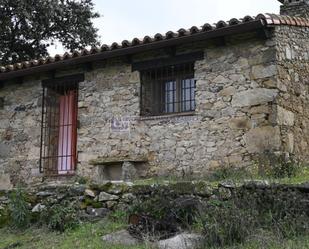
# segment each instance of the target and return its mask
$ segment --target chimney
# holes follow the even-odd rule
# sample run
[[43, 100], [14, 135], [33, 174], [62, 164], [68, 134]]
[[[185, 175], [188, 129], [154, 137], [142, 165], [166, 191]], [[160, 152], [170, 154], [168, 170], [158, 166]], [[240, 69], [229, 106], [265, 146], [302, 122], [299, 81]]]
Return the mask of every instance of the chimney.
[[291, 16], [308, 18], [309, 20], [309, 0], [277, 0], [282, 3], [282, 4], [280, 8], [280, 14], [282, 15], [286, 15]]

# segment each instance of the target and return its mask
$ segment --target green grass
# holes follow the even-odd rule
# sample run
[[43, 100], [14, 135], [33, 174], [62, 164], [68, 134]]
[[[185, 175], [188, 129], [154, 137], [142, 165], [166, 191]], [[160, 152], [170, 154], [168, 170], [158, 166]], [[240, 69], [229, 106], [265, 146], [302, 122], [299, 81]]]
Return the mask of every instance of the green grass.
[[[305, 237], [298, 237], [288, 240], [284, 240], [280, 241], [280, 240], [272, 238], [268, 238], [264, 235], [259, 238], [252, 239], [244, 244], [231, 246], [227, 247], [220, 247], [220, 249], [308, 249], [309, 247], [309, 235]], [[216, 248], [207, 248], [210, 249], [218, 249]]]
[[[25, 249], [99, 249], [125, 249], [123, 248], [132, 249], [147, 249], [143, 246], [135, 247], [126, 247], [106, 244], [102, 241], [101, 237], [106, 234], [122, 229], [126, 226], [123, 223], [115, 222], [105, 219], [97, 223], [85, 223], [73, 230], [67, 231], [61, 234], [42, 228], [31, 228], [24, 231], [14, 231], [7, 228], [5, 229], [0, 229], [0, 249], [8, 248]], [[13, 247], [14, 243], [18, 246]]]
[[203, 178], [185, 177], [181, 179], [174, 177], [158, 177], [139, 180], [134, 181], [134, 184], [139, 185], [159, 185], [172, 184], [176, 183], [180, 181], [190, 181], [194, 180], [207, 182], [211, 186], [215, 188], [222, 182], [232, 182], [236, 184], [241, 184], [245, 181], [256, 180], [265, 180], [270, 183], [285, 184], [300, 184], [309, 182], [309, 166], [305, 165], [299, 171], [296, 175], [292, 177], [276, 178], [264, 176], [259, 175], [257, 167], [250, 167], [250, 170], [239, 169], [235, 168], [219, 168], [211, 174]]
[[[101, 236], [124, 228], [124, 224], [123, 224], [106, 220], [96, 223], [85, 223], [76, 229], [68, 231], [62, 234], [52, 232], [46, 229], [40, 229], [32, 228], [22, 232], [12, 231], [8, 229], [0, 229], [0, 249], [10, 248], [23, 249], [101, 249], [150, 249], [150, 247], [144, 246], [126, 247], [128, 246], [110, 245], [102, 242]], [[309, 249], [309, 235], [304, 237], [299, 237], [289, 240], [280, 241], [270, 236], [264, 234], [259, 237], [258, 235], [242, 245], [238, 245], [221, 248], [224, 249]], [[217, 249], [215, 248], [206, 248], [209, 249]], [[16, 244], [16, 248], [12, 246]]]

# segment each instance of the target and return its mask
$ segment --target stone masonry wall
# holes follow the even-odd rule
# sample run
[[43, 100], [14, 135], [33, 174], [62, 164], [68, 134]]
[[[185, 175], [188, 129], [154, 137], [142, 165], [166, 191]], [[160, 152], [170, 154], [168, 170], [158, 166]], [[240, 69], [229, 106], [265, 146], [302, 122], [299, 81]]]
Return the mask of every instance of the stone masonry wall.
[[308, 18], [309, 16], [309, 1], [307, 0], [290, 0], [280, 6], [280, 14], [283, 15], [294, 16], [299, 17], [303, 17]]
[[[245, 198], [249, 196], [256, 199], [259, 208], [267, 208], [270, 212], [272, 207], [278, 207], [277, 203], [289, 203], [289, 208], [291, 208], [291, 200], [295, 206], [296, 210], [304, 210], [308, 211], [309, 191], [308, 184], [299, 184], [295, 185], [281, 184], [270, 184], [266, 181], [252, 181], [235, 184], [222, 182], [215, 186], [203, 181], [180, 181], [172, 183], [168, 182], [147, 184], [138, 184], [126, 183], [116, 184], [108, 183], [99, 185], [95, 184], [88, 185], [75, 183], [69, 184], [42, 184], [35, 187], [37, 188], [25, 188], [23, 192], [29, 208], [32, 212], [32, 220], [38, 222], [41, 213], [47, 210], [51, 210], [57, 205], [71, 205], [76, 209], [77, 215], [80, 219], [91, 220], [91, 221], [103, 218], [113, 211], [120, 211], [132, 214], [132, 207], [146, 200], [162, 200], [173, 201], [179, 204], [187, 205], [185, 200], [190, 200], [191, 204], [197, 204], [202, 205], [211, 201], [223, 202], [237, 198]], [[0, 228], [11, 225], [10, 206], [12, 194], [13, 191], [0, 191]], [[254, 208], [250, 204], [249, 209]], [[153, 210], [154, 214], [158, 210]], [[244, 204], [247, 205], [248, 199]], [[142, 215], [137, 212], [136, 215]], [[145, 208], [149, 207], [149, 204]]]
[[[196, 98], [197, 108], [194, 114], [187, 116], [145, 118], [139, 117], [140, 106], [139, 91], [140, 85], [139, 72], [131, 72], [131, 65], [118, 62], [114, 62], [103, 67], [98, 64], [96, 69], [86, 74], [86, 81], [80, 85], [79, 104], [79, 113], [80, 127], [78, 134], [79, 165], [78, 169], [80, 175], [96, 177], [97, 172], [88, 162], [101, 156], [105, 157], [145, 156], [149, 162], [138, 171], [140, 176], [197, 174], [204, 173], [212, 168], [224, 165], [243, 166], [252, 164], [250, 154], [262, 151], [268, 148], [279, 151], [280, 145], [279, 129], [269, 121], [274, 107], [271, 103], [277, 94], [278, 90], [274, 89], [277, 71], [275, 63], [275, 42], [269, 41], [252, 39], [242, 42], [230, 39], [225, 47], [208, 47], [204, 50], [206, 59], [195, 62], [195, 76], [197, 80]], [[111, 129], [111, 122], [112, 118], [123, 118], [130, 121], [129, 129], [123, 132], [116, 132]]]
[[309, 141], [309, 98], [308, 100], [309, 85], [309, 28], [292, 28], [287, 26], [277, 27], [275, 34], [276, 45], [278, 52], [277, 56], [278, 64], [278, 84], [279, 94], [277, 100], [278, 105], [277, 110], [277, 123], [280, 127], [283, 144], [282, 150], [295, 155], [304, 161], [309, 160], [309, 153], [308, 149]]
[[[293, 28], [293, 32], [286, 27], [277, 28], [274, 38], [264, 39], [253, 37], [234, 37], [226, 38], [226, 45], [217, 47], [209, 44], [203, 44], [205, 58], [195, 63], [195, 77], [197, 81], [196, 96], [196, 112], [189, 115], [177, 115], [161, 117], [140, 117], [140, 78], [138, 72], [132, 72], [131, 65], [120, 59], [94, 63], [91, 71], [72, 69], [70, 71], [56, 72], [56, 76], [85, 72], [85, 81], [79, 84], [78, 137], [78, 156], [77, 175], [97, 180], [98, 173], [97, 167], [90, 165], [90, 160], [100, 158], [145, 157], [149, 162], [138, 164], [137, 177], [163, 175], [176, 176], [193, 174], [201, 176], [212, 168], [227, 165], [238, 167], [252, 165], [252, 155], [262, 153], [266, 150], [295, 152], [305, 157], [309, 137], [305, 128], [309, 125], [308, 120], [306, 89], [308, 66], [308, 46], [302, 29]], [[39, 173], [40, 122], [41, 118], [41, 86], [40, 79], [26, 78], [23, 84], [6, 84], [0, 91], [0, 182], [4, 188], [9, 188], [19, 182], [33, 183], [43, 178]], [[112, 120], [123, 120], [119, 124], [124, 125], [120, 131], [111, 127]], [[136, 58], [154, 58], [153, 53], [137, 55]], [[296, 37], [290, 40], [286, 38], [291, 31]], [[190, 50], [190, 47], [178, 49], [177, 53]], [[191, 50], [198, 45], [192, 44]], [[156, 52], [159, 57], [163, 52]], [[299, 142], [294, 145], [294, 140]]]
[[41, 118], [41, 111], [42, 91], [40, 81], [33, 78], [23, 84], [14, 84], [8, 83], [0, 89], [0, 97], [1, 101], [0, 110], [0, 189], [11, 188], [13, 184], [22, 183], [32, 183], [39, 174], [39, 154], [40, 150]]

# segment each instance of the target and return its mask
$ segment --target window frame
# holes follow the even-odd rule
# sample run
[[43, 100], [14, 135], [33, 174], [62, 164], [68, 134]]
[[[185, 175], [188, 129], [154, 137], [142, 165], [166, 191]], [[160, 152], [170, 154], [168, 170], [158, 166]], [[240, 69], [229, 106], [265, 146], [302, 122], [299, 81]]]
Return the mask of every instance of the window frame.
[[[141, 79], [140, 108], [140, 116], [142, 117], [165, 116], [174, 114], [181, 115], [181, 114], [194, 113], [196, 109], [196, 82], [195, 78], [194, 61], [189, 63], [172, 65], [145, 70], [140, 71]], [[190, 89], [190, 98], [189, 100], [183, 96], [183, 91], [189, 89]], [[166, 96], [168, 92], [173, 92], [173, 101], [168, 102]], [[174, 84], [173, 89], [166, 90], [166, 86], [169, 83]], [[190, 81], [190, 87], [183, 86], [183, 82], [188, 80]], [[190, 102], [190, 109], [183, 108], [183, 104]], [[171, 105], [172, 111], [168, 111], [169, 107], [166, 105]], [[193, 90], [193, 98], [192, 95], [192, 88]], [[192, 102], [194, 106], [192, 109]]]
[[[196, 94], [195, 95], [196, 89], [196, 81], [194, 77], [194, 73], [192, 74], [188, 73], [190, 74], [184, 75], [179, 75], [175, 76], [174, 80], [172, 79], [168, 82], [165, 81], [163, 84], [165, 83], [174, 82], [175, 84], [174, 90], [175, 94], [176, 97], [174, 102], [167, 102], [166, 99], [164, 103], [165, 107], [164, 106], [165, 111], [160, 112], [164, 115], [181, 113], [194, 112], [195, 112], [196, 106], [196, 98], [195, 100]], [[189, 89], [190, 91], [190, 98], [189, 100], [185, 99], [183, 99], [184, 96], [183, 91]], [[166, 111], [166, 104], [172, 104], [174, 105], [172, 109], [175, 111]], [[183, 87], [184, 80], [185, 81], [186, 81], [189, 80], [190, 82], [190, 87]], [[185, 110], [187, 109], [182, 106], [189, 101], [190, 105], [190, 106], [189, 110]], [[163, 94], [165, 100], [166, 94], [166, 89], [165, 89]], [[192, 92], [191, 94], [192, 88], [194, 92], [193, 95], [193, 99], [192, 96]], [[192, 107], [192, 102], [194, 106], [194, 108], [192, 108]], [[192, 85], [192, 80], [193, 82], [193, 88]]]
[[[39, 169], [45, 176], [66, 176], [75, 175], [78, 160], [77, 155], [77, 131], [78, 109], [78, 99], [79, 83], [84, 81], [84, 74], [77, 74], [63, 77], [44, 80], [42, 82], [42, 106], [41, 129], [40, 158]], [[67, 154], [63, 155], [63, 151], [59, 152], [59, 145], [64, 142], [63, 137], [61, 142], [59, 141], [61, 132], [67, 134], [67, 139], [66, 144], [70, 143], [65, 150]], [[68, 112], [68, 117], [60, 117], [61, 109], [60, 99], [64, 97], [67, 98], [68, 102], [64, 104], [68, 109], [62, 112]], [[67, 119], [67, 118], [71, 120], [71, 124], [61, 124], [61, 119]], [[67, 163], [69, 157], [71, 167], [63, 169], [63, 165]], [[65, 158], [66, 163], [63, 164], [63, 159], [61, 159], [61, 168], [59, 168], [59, 157]], [[64, 128], [66, 126], [71, 126], [67, 128], [65, 133]], [[52, 102], [47, 107], [48, 101]], [[53, 118], [53, 121], [49, 120]], [[46, 137], [46, 136], [48, 136], [48, 141]], [[54, 140], [56, 142], [50, 142]], [[48, 162], [46, 167], [46, 161]], [[47, 95], [49, 92], [50, 96]]]

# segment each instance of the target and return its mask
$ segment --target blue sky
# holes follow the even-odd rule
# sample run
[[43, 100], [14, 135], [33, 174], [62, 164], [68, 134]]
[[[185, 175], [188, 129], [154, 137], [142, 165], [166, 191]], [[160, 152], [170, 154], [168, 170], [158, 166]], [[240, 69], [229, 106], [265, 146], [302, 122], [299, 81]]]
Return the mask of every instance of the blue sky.
[[[169, 30], [176, 31], [180, 28], [188, 28], [194, 25], [200, 26], [206, 23], [214, 23], [220, 20], [228, 20], [234, 17], [239, 18], [249, 15], [256, 15], [260, 13], [279, 13], [279, 9], [280, 3], [276, 0], [158, 0], [154, 1], [146, 0], [92, 0], [95, 4], [95, 8], [102, 16], [98, 19], [94, 20], [94, 24], [99, 30], [100, 39], [102, 43], [110, 44], [115, 41], [120, 42], [125, 39], [131, 40], [135, 37], [141, 38], [147, 35], [154, 35], [157, 33], [164, 33]], [[57, 53], [63, 53], [62, 47], [58, 45], [50, 50], [52, 54]]]

